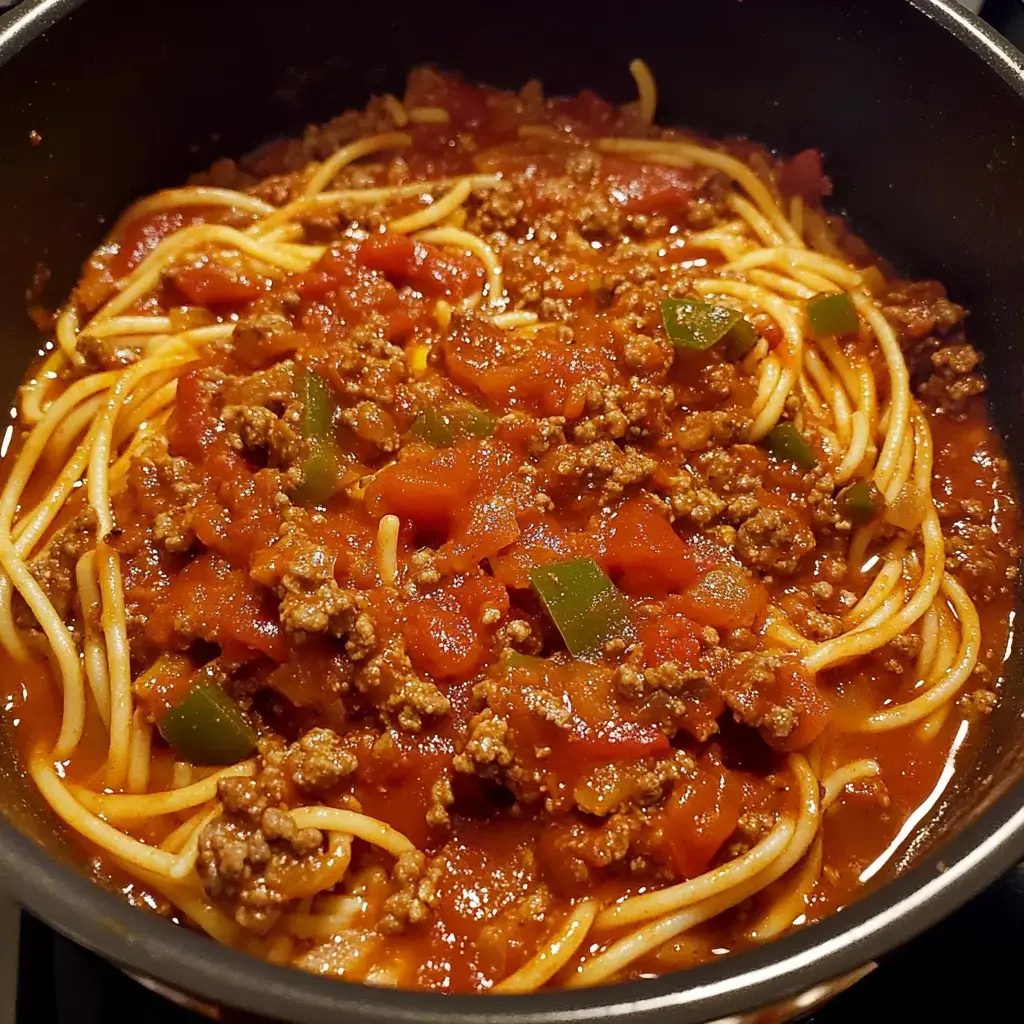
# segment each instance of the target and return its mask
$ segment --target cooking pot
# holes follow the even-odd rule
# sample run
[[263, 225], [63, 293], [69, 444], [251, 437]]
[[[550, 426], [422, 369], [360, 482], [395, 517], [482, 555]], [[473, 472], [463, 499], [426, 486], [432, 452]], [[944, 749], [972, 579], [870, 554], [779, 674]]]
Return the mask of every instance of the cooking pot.
[[[993, 413], [1019, 473], [1024, 471], [1024, 417], [1021, 409], [1024, 327], [1024, 130], [1024, 63], [1020, 54], [950, 0], [734, 0], [565, 5], [523, 0], [507, 7], [453, 0], [439, 4], [237, 0], [181, 0], [161, 5], [130, 0], [30, 0], [0, 19], [0, 317], [3, 326], [0, 392], [10, 397], [41, 341], [26, 314], [26, 291], [45, 266], [51, 305], [69, 291], [79, 266], [120, 210], [138, 195], [181, 181], [191, 172], [364, 102], [371, 92], [400, 92], [406, 70], [426, 60], [505, 88], [538, 76], [549, 92], [571, 93], [590, 86], [619, 101], [630, 98], [629, 58], [644, 56], [660, 87], [659, 122], [694, 126], [712, 135], [744, 134], [790, 153], [813, 145], [822, 149], [843, 210], [869, 242], [909, 275], [939, 278], [971, 311], [971, 338], [986, 354]], [[554, 1024], [598, 1015], [609, 1024], [709, 1021], [780, 1003], [798, 1008], [956, 908], [1024, 855], [1024, 682], [1019, 643], [1014, 640], [984, 743], [961, 755], [960, 770], [932, 799], [917, 828], [863, 898], [840, 913], [763, 947], [669, 976], [580, 991], [492, 997], [383, 991], [307, 975], [250, 958], [138, 909], [96, 883], [25, 780], [4, 727], [0, 746], [0, 885], [54, 928], [138, 975], [214, 1003], [293, 1021]], [[21, 686], [16, 677], [3, 680], [5, 694]]]

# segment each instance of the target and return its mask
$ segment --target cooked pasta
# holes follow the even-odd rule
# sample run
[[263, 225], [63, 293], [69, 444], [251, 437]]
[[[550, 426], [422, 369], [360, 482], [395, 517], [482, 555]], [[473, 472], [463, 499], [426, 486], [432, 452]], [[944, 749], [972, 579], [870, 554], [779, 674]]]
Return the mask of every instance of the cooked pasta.
[[31, 780], [85, 851], [221, 943], [301, 969], [380, 985], [511, 993], [603, 983], [668, 969], [775, 936], [857, 898], [860, 879], [948, 771], [945, 761], [994, 704], [1017, 554], [1016, 501], [983, 405], [984, 376], [941, 284], [901, 279], [822, 205], [831, 188], [816, 150], [782, 158], [748, 142], [716, 142], [656, 126], [658, 87], [640, 59], [629, 65], [638, 98], [617, 109], [589, 91], [569, 100], [481, 88], [429, 69], [414, 70], [403, 98], [388, 94], [326, 128], [136, 202], [120, 217], [56, 316], [45, 355], [25, 380], [0, 494], [0, 640], [24, 692], [10, 701]]

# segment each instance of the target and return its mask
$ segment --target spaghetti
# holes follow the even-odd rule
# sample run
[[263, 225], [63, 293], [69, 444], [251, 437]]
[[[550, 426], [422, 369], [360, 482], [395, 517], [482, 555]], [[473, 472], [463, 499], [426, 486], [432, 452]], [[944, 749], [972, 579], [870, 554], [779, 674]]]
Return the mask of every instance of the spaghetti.
[[[1016, 556], [1016, 504], [979, 398], [985, 384], [942, 286], [897, 278], [821, 206], [830, 186], [814, 150], [783, 160], [750, 143], [719, 143], [656, 127], [657, 87], [648, 66], [630, 64], [639, 99], [617, 110], [594, 95], [549, 100], [535, 82], [510, 95], [418, 68], [403, 99], [390, 94], [301, 142], [264, 151], [237, 174], [155, 193], [124, 212], [56, 318], [47, 353], [24, 386], [0, 504], [0, 642], [29, 684], [15, 701], [28, 772], [49, 806], [91, 854], [219, 941], [279, 963], [374, 984], [514, 993], [630, 978], [771, 938], [857, 896], [856, 866], [874, 862], [936, 783], [954, 738], [992, 706]], [[954, 430], [982, 454], [968, 469], [949, 461]]]

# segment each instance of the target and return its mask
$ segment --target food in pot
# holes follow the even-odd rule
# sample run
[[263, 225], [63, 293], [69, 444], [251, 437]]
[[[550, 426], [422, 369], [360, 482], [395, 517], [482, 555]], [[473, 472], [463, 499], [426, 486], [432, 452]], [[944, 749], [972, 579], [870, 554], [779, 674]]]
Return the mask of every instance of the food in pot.
[[983, 729], [997, 695], [1016, 578], [1017, 500], [984, 405], [980, 357], [964, 335], [965, 313], [937, 282], [904, 280], [822, 205], [832, 188], [815, 149], [784, 157], [753, 143], [655, 127], [655, 82], [635, 61], [639, 99], [618, 108], [591, 92], [550, 99], [537, 81], [504, 93], [426, 67], [412, 71], [404, 98], [390, 96], [132, 205], [86, 264], [19, 396], [0, 501], [0, 636], [15, 693], [7, 705], [33, 781], [107, 883], [138, 904], [270, 961], [372, 984], [451, 991], [520, 992], [665, 973], [776, 936], [846, 905], [878, 876]]

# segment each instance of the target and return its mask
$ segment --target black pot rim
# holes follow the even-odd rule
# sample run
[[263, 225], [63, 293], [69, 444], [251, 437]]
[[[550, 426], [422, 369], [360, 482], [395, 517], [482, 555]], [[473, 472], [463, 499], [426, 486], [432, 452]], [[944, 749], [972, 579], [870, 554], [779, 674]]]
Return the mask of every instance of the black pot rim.
[[[817, 988], [861, 966], [917, 935], [957, 908], [1024, 857], [1024, 784], [1022, 780], [932, 857], [841, 912], [770, 944], [709, 964], [657, 978], [590, 989], [517, 996], [448, 995], [387, 990], [310, 976], [294, 969], [268, 964], [129, 906], [125, 901], [54, 859], [6, 821], [0, 820], [0, 884], [10, 895], [60, 933], [135, 972], [158, 979], [204, 999], [283, 1020], [308, 1022], [335, 1021], [339, 1014], [382, 1024], [565, 1024], [599, 1014], [609, 1022], [639, 1022], [670, 1013], [678, 1024], [714, 1020], [803, 994], [810, 1007]], [[1024, 99], [1024, 56], [954, 0], [906, 0], [974, 53]], [[85, 0], [25, 0], [17, 10], [0, 17], [0, 60], [2, 64]]]

